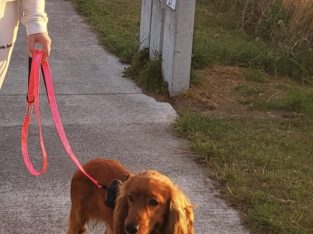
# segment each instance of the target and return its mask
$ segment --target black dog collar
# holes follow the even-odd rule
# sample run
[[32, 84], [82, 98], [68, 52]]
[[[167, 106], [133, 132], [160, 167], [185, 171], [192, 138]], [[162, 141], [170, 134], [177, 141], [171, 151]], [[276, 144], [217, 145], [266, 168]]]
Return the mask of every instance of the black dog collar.
[[[120, 180], [116, 179], [112, 181], [109, 186], [103, 185], [102, 184], [102, 189], [106, 190], [104, 201], [106, 206], [112, 209], [116, 208], [115, 207], [116, 200], [120, 190], [120, 186], [121, 186], [123, 182]], [[128, 174], [125, 180], [126, 181], [129, 177], [129, 175]]]

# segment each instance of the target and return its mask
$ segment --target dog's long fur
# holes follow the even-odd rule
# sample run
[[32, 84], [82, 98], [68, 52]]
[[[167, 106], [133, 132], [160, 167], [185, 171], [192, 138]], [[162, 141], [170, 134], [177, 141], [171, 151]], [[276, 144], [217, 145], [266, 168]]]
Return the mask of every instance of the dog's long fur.
[[[137, 174], [132, 174], [124, 167], [116, 161], [111, 160], [95, 159], [84, 165], [85, 170], [92, 176], [102, 184], [107, 185], [114, 179], [118, 179], [124, 181], [121, 187], [116, 203], [114, 211], [104, 205], [105, 190], [101, 190], [93, 184], [79, 171], [74, 174], [71, 185], [71, 201], [72, 203], [69, 222], [68, 234], [86, 233], [86, 225], [89, 221], [104, 222], [106, 226], [106, 234], [128, 234], [126, 227], [133, 224], [138, 228], [136, 234], [194, 234], [193, 221], [194, 217], [191, 203], [178, 187], [167, 177], [155, 171], [148, 171]], [[129, 175], [129, 179], [125, 180]]]

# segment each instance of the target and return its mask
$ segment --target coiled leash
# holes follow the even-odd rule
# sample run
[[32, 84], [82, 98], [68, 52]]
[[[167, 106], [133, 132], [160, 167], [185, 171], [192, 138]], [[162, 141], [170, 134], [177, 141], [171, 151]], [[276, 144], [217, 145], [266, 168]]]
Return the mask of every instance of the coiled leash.
[[[81, 172], [93, 183], [100, 189], [107, 189], [107, 187], [101, 184], [84, 170], [82, 166], [72, 150], [63, 127], [63, 126], [58, 109], [55, 97], [54, 88], [50, 69], [49, 65], [47, 61], [42, 59], [43, 55], [43, 51], [36, 50], [34, 53], [30, 63], [30, 68], [28, 85], [27, 102], [26, 110], [23, 122], [21, 134], [21, 145], [24, 162], [26, 166], [30, 173], [34, 176], [39, 176], [45, 174], [48, 164], [47, 155], [44, 143], [41, 125], [41, 122], [39, 108], [39, 101], [40, 69], [42, 72], [49, 104], [53, 121], [57, 131], [60, 139], [66, 152], [67, 152], [68, 156]], [[39, 140], [42, 153], [42, 167], [40, 171], [36, 170], [31, 162], [28, 150], [28, 131], [31, 119], [33, 107], [35, 111], [38, 126], [39, 136]]]

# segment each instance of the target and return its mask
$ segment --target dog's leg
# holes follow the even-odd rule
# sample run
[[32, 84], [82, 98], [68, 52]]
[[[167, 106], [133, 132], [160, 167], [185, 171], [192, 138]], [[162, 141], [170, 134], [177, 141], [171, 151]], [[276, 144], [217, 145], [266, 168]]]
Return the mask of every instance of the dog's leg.
[[71, 210], [69, 221], [69, 225], [67, 234], [81, 234], [85, 233], [87, 229], [86, 228], [87, 219], [82, 214], [82, 212], [77, 212], [77, 210], [72, 207]]

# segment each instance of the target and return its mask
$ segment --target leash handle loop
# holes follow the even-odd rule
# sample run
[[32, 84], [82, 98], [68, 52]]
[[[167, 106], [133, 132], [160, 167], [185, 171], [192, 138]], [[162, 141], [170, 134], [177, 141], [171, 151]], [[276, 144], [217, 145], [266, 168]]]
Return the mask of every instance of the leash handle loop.
[[[44, 143], [43, 138], [39, 108], [39, 87], [40, 79], [39, 81], [40, 73], [40, 62], [42, 58], [42, 54], [38, 54], [38, 56], [34, 57], [31, 61], [31, 67], [29, 75], [29, 81], [27, 97], [27, 104], [21, 132], [21, 146], [24, 162], [26, 166], [30, 173], [34, 176], [39, 176], [45, 174], [47, 167], [47, 155]], [[42, 156], [42, 163], [41, 170], [37, 171], [34, 167], [30, 159], [28, 148], [28, 133], [29, 127], [31, 120], [33, 107], [35, 108], [36, 120], [37, 120], [39, 136], [39, 143], [41, 148]]]
[[[43, 51], [36, 51], [33, 55], [33, 61], [35, 60], [36, 64], [32, 64], [31, 75], [32, 73], [33, 65], [35, 65], [34, 69], [38, 70], [35, 75], [38, 75], [38, 81], [40, 76], [39, 71], [41, 66], [47, 94], [49, 106], [51, 111], [52, 118], [60, 139], [66, 152], [67, 152], [68, 156], [71, 160], [82, 173], [93, 183], [100, 189], [102, 188], [102, 185], [90, 175], [86, 172], [75, 155], [70, 145], [63, 127], [62, 121], [59, 113], [55, 96], [54, 88], [51, 74], [50, 67], [47, 60], [42, 60]], [[30, 90], [31, 92], [33, 91], [36, 95], [38, 92], [38, 97], [34, 94], [34, 103], [39, 103], [39, 82], [37, 83], [35, 78], [35, 83], [34, 81], [35, 88]], [[24, 160], [29, 158], [22, 149]], [[29, 168], [29, 164], [26, 164], [27, 159], [25, 163], [29, 170], [31, 174], [33, 174], [31, 168]], [[30, 87], [33, 83], [33, 80], [31, 78], [29, 81]], [[39, 117], [39, 108], [36, 107], [36, 114], [37, 112]], [[42, 139], [42, 133], [40, 134], [40, 138]], [[41, 132], [41, 127], [39, 124], [39, 128]], [[25, 137], [25, 133], [21, 138]], [[26, 143], [27, 141], [27, 133], [26, 135]], [[38, 88], [36, 88], [36, 85], [38, 85]], [[46, 160], [43, 158], [43, 162]], [[42, 144], [44, 145], [42, 140]]]

